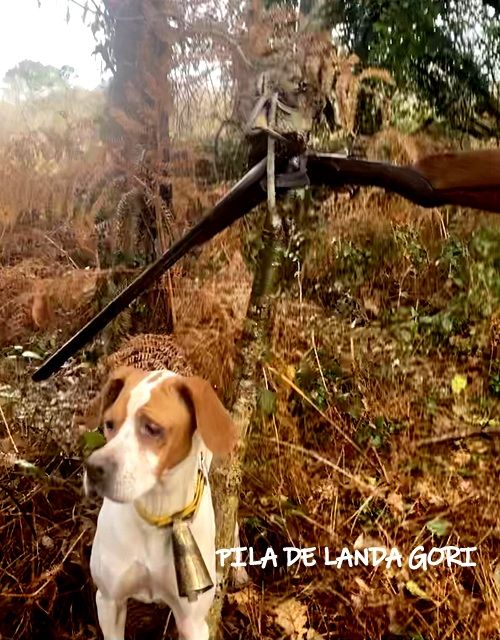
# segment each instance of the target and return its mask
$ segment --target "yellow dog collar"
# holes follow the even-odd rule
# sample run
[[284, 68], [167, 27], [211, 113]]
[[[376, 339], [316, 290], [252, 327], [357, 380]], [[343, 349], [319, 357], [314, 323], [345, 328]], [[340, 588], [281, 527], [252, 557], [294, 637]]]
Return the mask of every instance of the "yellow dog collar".
[[139, 503], [134, 503], [137, 512], [148, 524], [162, 528], [171, 526], [175, 520], [188, 520], [194, 517], [201, 502], [206, 481], [206, 476], [202, 461], [198, 470], [195, 491], [193, 499], [189, 504], [182, 509], [172, 514], [160, 515], [157, 516], [152, 514], [143, 506]]

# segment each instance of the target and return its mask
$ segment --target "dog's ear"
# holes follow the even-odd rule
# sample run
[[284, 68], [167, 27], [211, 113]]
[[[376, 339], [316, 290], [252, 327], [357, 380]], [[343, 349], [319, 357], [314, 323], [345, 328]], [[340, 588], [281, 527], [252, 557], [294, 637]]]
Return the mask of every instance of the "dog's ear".
[[238, 430], [229, 413], [224, 407], [209, 382], [199, 377], [195, 376], [183, 378], [178, 387], [182, 394], [186, 396], [193, 408], [196, 420], [196, 426], [207, 447], [215, 454], [227, 454], [231, 452], [236, 444], [238, 437]]
[[109, 375], [101, 396], [101, 403], [100, 407], [101, 415], [115, 402], [123, 388], [128, 378], [138, 374], [140, 372], [132, 367], [128, 366], [121, 366], [112, 371]]
[[128, 378], [140, 374], [139, 370], [129, 366], [120, 366], [110, 372], [109, 376], [101, 392], [91, 403], [85, 417], [85, 427], [92, 430], [98, 428], [101, 424], [103, 415], [108, 408], [115, 402], [122, 390]]

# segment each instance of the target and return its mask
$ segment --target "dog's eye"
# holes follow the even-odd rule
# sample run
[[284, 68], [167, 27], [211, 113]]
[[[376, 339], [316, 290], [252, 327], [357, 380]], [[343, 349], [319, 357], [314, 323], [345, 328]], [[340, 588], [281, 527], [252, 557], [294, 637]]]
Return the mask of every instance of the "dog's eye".
[[157, 425], [153, 423], [149, 422], [145, 422], [142, 429], [144, 434], [148, 436], [153, 438], [157, 438], [161, 437], [163, 433], [163, 429]]
[[112, 421], [106, 421], [104, 424], [104, 431], [108, 433], [112, 432], [114, 429], [114, 425]]

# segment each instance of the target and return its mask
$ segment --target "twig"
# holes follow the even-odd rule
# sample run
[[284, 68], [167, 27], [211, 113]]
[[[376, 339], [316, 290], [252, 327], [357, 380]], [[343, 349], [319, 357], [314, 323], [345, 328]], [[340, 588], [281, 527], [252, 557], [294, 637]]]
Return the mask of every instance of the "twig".
[[162, 640], [166, 640], [167, 636], [166, 634], [167, 634], [168, 627], [172, 614], [171, 609], [168, 613], [166, 622], [164, 628], [162, 638]]
[[22, 593], [0, 592], [0, 597], [9, 598], [16, 598], [31, 599], [36, 597], [50, 582], [53, 577], [62, 569], [65, 562], [87, 530], [85, 528], [74, 541], [61, 561], [53, 569], [48, 571], [49, 576], [37, 590], [31, 593], [27, 594]]
[[80, 268], [68, 253], [68, 252], [61, 247], [51, 238], [47, 234], [43, 234], [44, 238], [46, 239], [55, 247], [62, 253], [66, 256], [75, 269], [79, 269]]
[[268, 365], [268, 370], [277, 375], [296, 392], [311, 406], [350, 444], [363, 458], [373, 466], [377, 466], [371, 461], [354, 441], [338, 427], [332, 419], [328, 416], [296, 385], [288, 378], [272, 367]]
[[340, 474], [344, 476], [364, 490], [368, 490], [373, 494], [374, 487], [360, 480], [350, 473], [315, 451], [296, 444], [265, 436], [251, 435], [249, 439], [270, 442], [274, 443], [278, 445], [282, 445], [290, 449], [300, 452], [333, 469]]
[[16, 453], [16, 454], [20, 454], [17, 446], [12, 436], [9, 426], [2, 408], [1, 403], [0, 405], [0, 414], [4, 423], [8, 436], [11, 442]]
[[297, 270], [295, 274], [297, 278], [298, 287], [299, 291], [299, 307], [300, 321], [302, 322], [303, 318], [302, 314], [303, 300], [302, 279], [301, 281], [302, 269], [300, 262], [300, 260], [298, 260], [297, 265]]
[[[230, 35], [224, 25], [216, 21], [212, 21], [211, 24], [207, 24], [206, 18], [188, 23], [184, 22], [184, 17], [181, 11], [176, 12], [171, 9], [167, 11], [158, 11], [152, 10], [145, 4], [143, 8], [144, 15], [128, 16], [116, 16], [115, 20], [122, 21], [134, 21], [143, 20], [156, 31], [156, 36], [165, 42], [170, 42], [173, 34], [181, 39], [192, 37], [203, 36], [224, 41], [229, 45], [238, 56], [247, 69], [252, 69], [253, 65], [247, 57], [238, 41]], [[172, 26], [171, 20], [177, 21], [177, 27]], [[151, 25], [159, 25], [156, 29]]]
[[167, 287], [168, 295], [172, 317], [172, 331], [174, 331], [177, 324], [177, 320], [175, 311], [174, 294], [173, 290], [171, 272], [167, 270]]
[[[95, 15], [99, 15], [101, 12], [97, 10], [97, 6], [96, 9], [95, 10], [90, 8], [87, 6], [81, 4], [76, 0], [69, 0], [71, 3], [86, 11]], [[94, 6], [96, 6], [95, 4], [94, 4], [93, 2]]]
[[22, 518], [25, 522], [28, 527], [31, 531], [34, 539], [36, 539], [37, 535], [32, 522], [28, 519], [27, 515], [23, 509], [22, 506], [17, 499], [13, 494], [9, 488], [1, 484], [0, 483], [0, 487], [11, 500], [18, 510]]
[[433, 445], [434, 444], [439, 444], [451, 441], [462, 440], [477, 437], [500, 437], [500, 428], [491, 427], [491, 428], [479, 430], [469, 431], [447, 434], [430, 438], [423, 439], [415, 443], [417, 447]]
[[322, 381], [325, 390], [328, 395], [331, 395], [327, 387], [325, 379], [323, 373], [317, 350], [315, 341], [314, 332], [314, 328], [311, 335], [314, 353]]
[[297, 509], [298, 510], [293, 510], [289, 512], [288, 511], [289, 515], [293, 515], [301, 518], [313, 526], [322, 530], [326, 532], [331, 538], [334, 534], [334, 531], [329, 527], [320, 523], [319, 521], [314, 519], [309, 516], [301, 511]]
[[[456, 503], [446, 508], [432, 514], [432, 518], [439, 518], [448, 516], [456, 512], [458, 508], [466, 502], [470, 502], [478, 498], [479, 495], [477, 491], [472, 493], [470, 493], [461, 499]], [[429, 515], [426, 511], [421, 515], [415, 516], [411, 522], [417, 523], [429, 521]]]

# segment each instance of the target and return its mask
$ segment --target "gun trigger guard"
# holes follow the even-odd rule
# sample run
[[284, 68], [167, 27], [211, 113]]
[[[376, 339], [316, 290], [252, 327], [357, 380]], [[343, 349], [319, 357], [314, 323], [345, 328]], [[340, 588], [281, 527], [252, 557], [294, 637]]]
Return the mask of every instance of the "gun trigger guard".
[[[299, 189], [310, 185], [310, 181], [307, 172], [307, 159], [305, 155], [301, 155], [301, 156], [290, 159], [287, 167], [289, 171], [277, 174], [275, 177], [275, 184], [276, 188], [289, 189]], [[261, 180], [260, 184], [264, 191], [267, 192], [267, 178], [265, 177]]]

